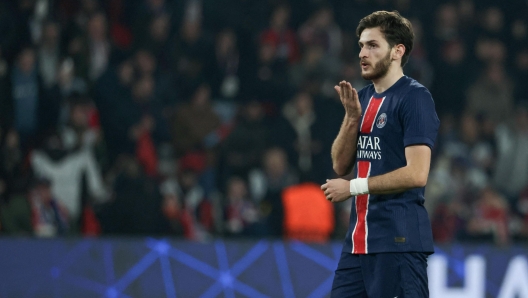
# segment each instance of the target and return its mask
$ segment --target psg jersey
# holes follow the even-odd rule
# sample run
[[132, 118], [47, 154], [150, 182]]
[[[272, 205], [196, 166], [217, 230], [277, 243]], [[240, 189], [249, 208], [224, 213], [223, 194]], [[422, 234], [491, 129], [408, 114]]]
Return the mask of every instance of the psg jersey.
[[[405, 146], [422, 144], [433, 148], [439, 126], [439, 122], [432, 97], [428, 90], [414, 79], [404, 76], [383, 93], [376, 93], [373, 84], [369, 85], [358, 92], [363, 113], [360, 124], [354, 173], [357, 178], [381, 175], [406, 166]], [[421, 252], [434, 253], [431, 225], [424, 204], [424, 196], [425, 186], [394, 194], [380, 195], [369, 194], [352, 197], [352, 205], [350, 223], [342, 251], [358, 254], [393, 252]]]

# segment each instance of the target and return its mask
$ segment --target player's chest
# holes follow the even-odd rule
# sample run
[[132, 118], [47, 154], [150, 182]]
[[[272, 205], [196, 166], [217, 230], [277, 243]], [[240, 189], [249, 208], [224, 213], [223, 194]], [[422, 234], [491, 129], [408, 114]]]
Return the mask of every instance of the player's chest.
[[401, 134], [402, 131], [400, 122], [400, 118], [398, 114], [398, 105], [397, 101], [389, 97], [377, 98], [372, 96], [361, 103], [362, 107], [362, 117], [360, 121], [360, 135], [369, 135], [379, 137], [388, 137]]

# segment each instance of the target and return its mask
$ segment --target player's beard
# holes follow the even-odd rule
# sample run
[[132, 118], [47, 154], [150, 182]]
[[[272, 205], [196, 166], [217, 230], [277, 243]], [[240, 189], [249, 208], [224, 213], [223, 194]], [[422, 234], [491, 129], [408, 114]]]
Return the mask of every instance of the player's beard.
[[386, 56], [379, 61], [373, 66], [371, 64], [372, 68], [372, 73], [368, 74], [362, 74], [363, 79], [368, 80], [376, 80], [381, 78], [385, 76], [388, 72], [392, 61], [390, 56], [391, 52], [389, 51]]

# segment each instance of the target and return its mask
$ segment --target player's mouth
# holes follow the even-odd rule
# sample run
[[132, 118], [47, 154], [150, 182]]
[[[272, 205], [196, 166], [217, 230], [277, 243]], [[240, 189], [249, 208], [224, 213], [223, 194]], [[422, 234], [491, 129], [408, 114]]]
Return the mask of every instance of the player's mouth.
[[371, 65], [365, 62], [360, 62], [361, 68], [364, 70], [370, 66]]

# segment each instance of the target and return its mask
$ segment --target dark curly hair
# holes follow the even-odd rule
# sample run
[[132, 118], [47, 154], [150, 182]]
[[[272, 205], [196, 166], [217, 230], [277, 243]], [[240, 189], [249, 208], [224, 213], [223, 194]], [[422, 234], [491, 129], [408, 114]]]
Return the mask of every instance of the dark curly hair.
[[402, 68], [406, 64], [413, 47], [414, 37], [414, 33], [410, 21], [400, 15], [398, 11], [394, 11], [390, 12], [386, 11], [377, 11], [360, 20], [359, 24], [356, 30], [357, 37], [359, 38], [364, 29], [369, 28], [374, 28], [379, 27], [386, 40], [391, 48], [396, 45], [401, 44], [405, 45], [405, 52], [402, 58], [401, 63]]

